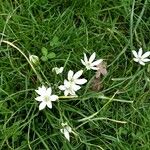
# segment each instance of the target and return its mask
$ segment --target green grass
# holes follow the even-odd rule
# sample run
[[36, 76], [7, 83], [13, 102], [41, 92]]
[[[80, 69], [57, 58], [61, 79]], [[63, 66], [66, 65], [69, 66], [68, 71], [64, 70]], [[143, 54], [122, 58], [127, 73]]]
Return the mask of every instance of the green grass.
[[[108, 75], [102, 79], [103, 83], [103, 89], [98, 93], [91, 90], [89, 82], [78, 92], [79, 98], [75, 99], [63, 99], [53, 103], [53, 110], [47, 108], [39, 112], [38, 107], [39, 103], [35, 101], [36, 94], [34, 90], [38, 88], [41, 84], [33, 70], [22, 54], [14, 48], [2, 42], [0, 48], [0, 144], [0, 149], [23, 150], [39, 150], [44, 149], [51, 150], [74, 150], [78, 149], [83, 150], [96, 150], [100, 149], [111, 150], [150, 150], [150, 77], [147, 71], [147, 66], [140, 66], [132, 60], [131, 50], [138, 50], [140, 46], [146, 51], [150, 50], [150, 16], [149, 18], [150, 4], [149, 0], [132, 0], [54, 0], [50, 1], [46, 0], [35, 0], [13, 1], [9, 0], [0, 2], [0, 32], [1, 40], [9, 41], [18, 47], [25, 53], [27, 57], [31, 54], [37, 55], [40, 59], [42, 56], [41, 49], [44, 47], [56, 54], [56, 57], [45, 62], [41, 61], [40, 68], [35, 68], [41, 75], [44, 82], [47, 82], [42, 73], [44, 74], [51, 85], [55, 94], [60, 94], [56, 87], [62, 83], [70, 69], [76, 71], [80, 69], [84, 69], [80, 61], [84, 52], [90, 55], [95, 51], [98, 58], [104, 58], [108, 65]], [[62, 122], [68, 122], [76, 134], [71, 134], [71, 142], [69, 143], [60, 132]], [[52, 68], [56, 66], [65, 66], [65, 70], [62, 76], [52, 73]], [[94, 71], [86, 71], [84, 77], [89, 81], [94, 75]], [[54, 37], [58, 37], [58, 42], [54, 42]]]

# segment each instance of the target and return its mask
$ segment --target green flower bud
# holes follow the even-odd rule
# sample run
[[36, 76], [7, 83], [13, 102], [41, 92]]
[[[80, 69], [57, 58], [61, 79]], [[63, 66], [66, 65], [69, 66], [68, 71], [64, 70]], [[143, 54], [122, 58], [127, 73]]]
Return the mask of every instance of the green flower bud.
[[38, 65], [39, 64], [39, 60], [38, 56], [34, 55], [30, 55], [29, 58], [30, 62], [35, 65]]

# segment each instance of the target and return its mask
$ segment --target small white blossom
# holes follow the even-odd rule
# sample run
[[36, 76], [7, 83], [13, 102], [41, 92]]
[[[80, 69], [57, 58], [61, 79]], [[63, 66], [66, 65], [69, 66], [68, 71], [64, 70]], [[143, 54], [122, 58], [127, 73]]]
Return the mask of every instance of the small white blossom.
[[84, 70], [81, 70], [77, 72], [74, 74], [74, 73], [71, 69], [68, 73], [68, 81], [72, 83], [72, 84], [76, 84], [81, 85], [86, 83], [87, 81], [87, 80], [83, 78], [81, 79], [78, 78], [82, 75], [83, 71]]
[[134, 49], [132, 52], [135, 58], [132, 59], [136, 62], [137, 62], [142, 65], [145, 65], [145, 62], [149, 62], [150, 60], [150, 59], [147, 58], [150, 56], [150, 51], [146, 52], [143, 54], [142, 55], [143, 51], [141, 47], [137, 53]]
[[94, 70], [98, 70], [97, 64], [98, 65], [104, 60], [100, 59], [95, 61], [94, 60], [96, 56], [96, 53], [95, 52], [90, 56], [89, 61], [85, 53], [84, 54], [84, 60], [81, 59], [82, 64], [86, 67], [87, 70], [91, 70], [90, 69]]
[[58, 98], [58, 96], [56, 95], [52, 95], [52, 91], [51, 87], [47, 88], [43, 85], [43, 86], [38, 88], [38, 90], [35, 90], [37, 94], [41, 95], [35, 98], [35, 99], [40, 102], [41, 102], [39, 106], [39, 110], [41, 110], [45, 108], [46, 106], [50, 108], [51, 110], [52, 106], [52, 101], [56, 101]]
[[63, 133], [67, 140], [70, 142], [70, 133], [72, 132], [72, 128], [66, 123], [64, 123], [66, 124], [62, 123], [62, 127], [64, 128], [60, 129], [61, 133]]
[[59, 67], [61, 68], [55, 67], [51, 70], [54, 72], [55, 70], [56, 74], [61, 74], [63, 71], [64, 67]]
[[70, 94], [71, 95], [76, 95], [75, 92], [77, 91], [82, 87], [78, 86], [84, 84], [88, 81], [87, 80], [83, 78], [81, 79], [78, 78], [82, 75], [83, 71], [84, 70], [81, 70], [77, 72], [74, 74], [74, 73], [71, 69], [68, 73], [68, 80], [64, 80], [64, 85], [60, 85], [59, 88], [60, 90], [64, 91], [64, 95], [66, 96]]
[[73, 84], [70, 82], [66, 80], [64, 80], [64, 85], [60, 85], [58, 88], [63, 91], [64, 91], [64, 95], [66, 96], [70, 94], [71, 95], [76, 95], [75, 92], [81, 88], [79, 85]]

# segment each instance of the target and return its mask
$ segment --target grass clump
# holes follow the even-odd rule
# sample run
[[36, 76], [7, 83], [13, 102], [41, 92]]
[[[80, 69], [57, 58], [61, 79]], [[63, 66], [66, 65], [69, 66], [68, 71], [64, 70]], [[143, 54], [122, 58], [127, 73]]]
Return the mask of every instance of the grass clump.
[[[150, 51], [149, 44], [150, 46], [149, 38], [150, 34], [149, 29], [150, 24], [148, 19], [150, 10], [148, 1], [112, 0], [105, 1], [103, 0], [74, 0], [70, 1], [64, 0], [59, 1], [37, 0], [13, 1], [9, 0], [1, 2], [0, 7], [0, 30], [1, 36], [0, 45], [0, 84], [0, 149], [13, 149], [17, 150], [26, 149], [65, 149], [88, 149], [141, 149], [146, 150], [150, 148], [150, 116], [149, 98], [150, 96], [150, 81], [149, 72], [147, 72], [147, 66], [141, 66], [133, 62], [132, 50], [136, 50], [142, 47], [146, 51]], [[52, 90], [57, 92], [57, 86], [63, 83], [65, 77], [70, 69], [76, 72], [83, 67], [80, 60], [85, 52], [90, 55], [95, 51], [98, 58], [103, 58], [107, 63], [107, 68], [108, 74], [100, 80], [104, 87], [98, 92], [91, 91], [90, 82], [94, 75], [94, 71], [85, 72], [84, 76], [89, 82], [79, 92], [79, 98], [69, 99], [62, 99], [57, 103], [53, 103], [53, 109], [38, 110], [38, 104], [35, 100], [35, 91], [44, 81], [47, 84], [51, 83]], [[71, 136], [70, 142], [68, 142], [60, 131], [62, 122], [67, 122], [72, 128], [74, 132]], [[34, 54], [40, 58], [40, 65], [35, 67], [27, 61], [30, 54]], [[57, 66], [64, 66], [64, 72], [62, 76], [52, 73], [52, 68]], [[44, 47], [47, 51], [56, 56], [44, 61], [41, 59], [43, 55], [42, 50]], [[27, 59], [15, 48], [3, 42], [4, 40], [10, 42], [19, 48], [23, 54], [27, 55]]]

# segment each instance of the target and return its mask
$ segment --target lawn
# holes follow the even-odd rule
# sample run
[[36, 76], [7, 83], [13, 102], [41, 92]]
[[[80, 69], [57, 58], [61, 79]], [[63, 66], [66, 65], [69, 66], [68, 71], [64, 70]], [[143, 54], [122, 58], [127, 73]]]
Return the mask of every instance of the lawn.
[[[133, 50], [138, 51], [141, 47], [144, 53], [150, 51], [150, 2], [146, 0], [49, 0], [1, 0], [0, 5], [0, 149], [5, 150], [90, 150], [150, 150], [150, 66], [148, 61], [144, 66], [134, 61]], [[80, 90], [76, 91], [77, 96], [64, 95], [64, 92], [60, 90], [60, 85], [63, 85], [69, 71], [77, 72], [82, 69], [83, 70], [81, 79], [86, 79], [87, 82], [82, 85]], [[39, 96], [37, 92], [42, 86], [47, 88], [51, 87], [53, 95], [60, 97], [54, 102], [52, 102], [52, 108], [46, 107], [39, 111], [39, 103], [35, 98]], [[95, 61], [102, 59], [106, 68], [105, 73], [97, 78], [95, 76], [98, 71], [91, 69], [88, 70], [81, 61], [86, 53], [88, 58], [95, 52], [96, 56]], [[57, 74], [53, 69], [55, 67], [64, 67], [63, 73]], [[70, 127], [71, 131], [66, 130], [69, 137], [69, 141], [63, 133], [66, 126]], [[36, 54], [35, 62], [29, 58]]]

